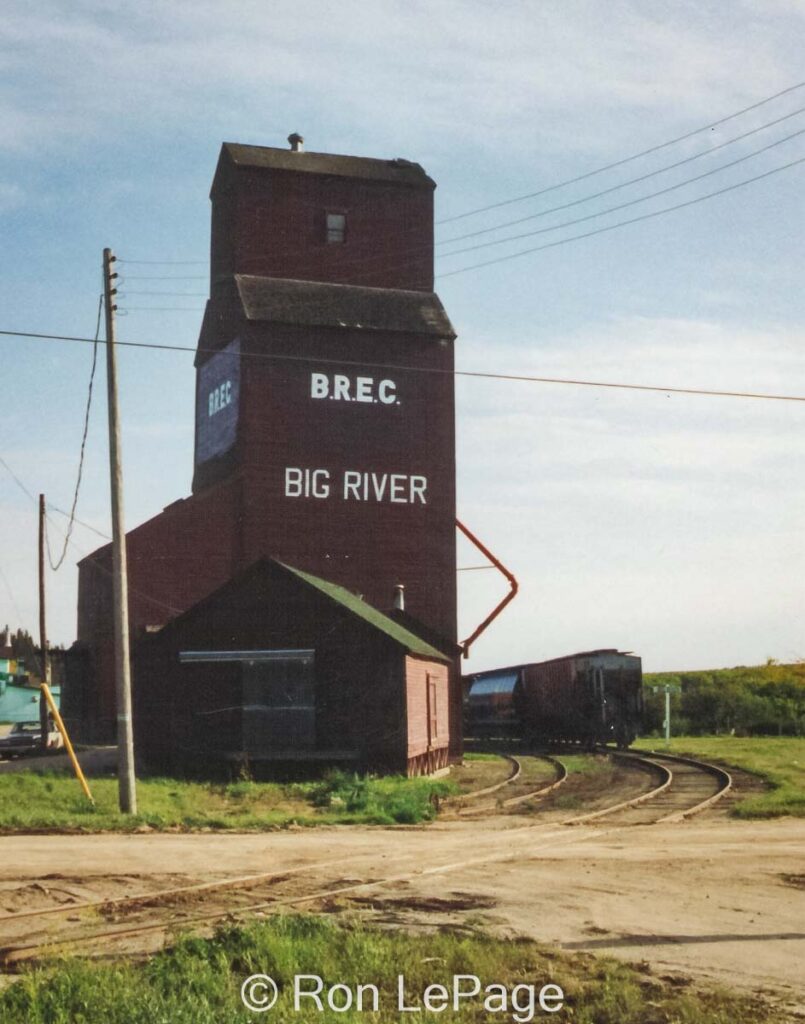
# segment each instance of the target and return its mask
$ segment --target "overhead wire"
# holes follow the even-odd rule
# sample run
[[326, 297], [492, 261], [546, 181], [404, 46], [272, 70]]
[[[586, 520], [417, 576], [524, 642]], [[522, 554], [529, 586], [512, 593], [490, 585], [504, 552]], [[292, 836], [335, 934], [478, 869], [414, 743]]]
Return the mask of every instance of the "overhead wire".
[[[436, 247], [447, 245], [460, 241], [494, 232], [589, 202], [682, 166], [711, 155], [749, 137], [801, 114], [805, 111], [805, 107], [801, 107], [796, 110], [777, 119], [766, 123], [731, 139], [667, 165], [601, 190], [562, 204], [547, 208], [526, 216], [436, 242]], [[690, 178], [688, 182], [695, 182], [698, 178]], [[761, 149], [755, 152], [760, 153], [765, 150]], [[728, 164], [719, 169], [732, 166]], [[784, 139], [774, 145], [789, 139]]]
[[[765, 179], [803, 163], [801, 158], [756, 175], [681, 203], [584, 233], [569, 236], [544, 245], [527, 249], [491, 260], [435, 274], [437, 280], [458, 275], [496, 263], [567, 244], [669, 213], [697, 204]], [[720, 166], [671, 186], [598, 212], [545, 228], [456, 250], [449, 253], [437, 254], [438, 258], [447, 258], [480, 248], [494, 246], [575, 225], [632, 206], [675, 190], [721, 172], [805, 133], [802, 129]], [[383, 264], [374, 275], [387, 273], [390, 269], [401, 270], [417, 264], [418, 260], [411, 260], [386, 263], [383, 257], [374, 256], [355, 260], [339, 260], [339, 267], [360, 266], [379, 262]], [[134, 311], [142, 310], [196, 312], [194, 307], [127, 307]], [[431, 249], [428, 245], [404, 250], [413, 253]], [[373, 277], [371, 269], [364, 277]]]
[[[21, 491], [36, 505], [37, 499], [35, 496], [25, 485], [15, 473], [5, 459], [0, 454], [0, 465], [2, 465]], [[85, 341], [90, 339], [81, 339]]]
[[[565, 378], [520, 374], [450, 369], [406, 365], [369, 360], [353, 360], [335, 357], [319, 357], [274, 353], [241, 351], [241, 357], [317, 365], [351, 366], [363, 368], [372, 367], [378, 369], [407, 373], [424, 374], [517, 382], [566, 385], [707, 396], [797, 402], [805, 402], [805, 396], [755, 392], [601, 381], [578, 378]], [[186, 353], [219, 354], [223, 349], [142, 342], [116, 341], [116, 346], [133, 348]], [[0, 329], [0, 336], [31, 338], [37, 340], [92, 343], [92, 339], [79, 336], [13, 331]]]
[[[80, 548], [72, 537], [65, 535], [66, 541], [84, 559], [88, 559], [91, 565], [109, 578], [113, 577], [113, 570], [105, 566], [97, 556], [98, 552], [87, 552]], [[160, 607], [175, 614], [179, 614], [182, 609], [160, 600], [129, 585], [129, 592], [156, 606]], [[33, 494], [13, 471], [5, 459], [0, 454], [0, 463], [7, 471], [20, 489], [36, 505], [38, 500]], [[109, 537], [88, 524], [82, 524], [109, 542]], [[51, 523], [56, 529], [63, 533], [50, 518], [46, 516], [47, 521]], [[52, 506], [48, 506], [64, 515], [68, 514]], [[81, 520], [75, 519], [79, 524]]]
[[539, 246], [530, 248], [482, 262], [463, 267], [437, 275], [441, 279], [521, 257], [601, 234], [686, 208], [764, 179], [805, 162], [805, 156], [755, 176], [681, 203], [586, 232], [561, 239]]
[[[353, 365], [373, 365], [381, 368], [420, 372], [448, 372], [458, 376], [469, 376], [584, 386], [624, 388], [669, 393], [701, 394], [711, 396], [751, 398], [790, 401], [803, 401], [802, 397], [794, 395], [772, 395], [764, 393], [691, 388], [678, 388], [662, 386], [556, 378], [460, 371], [441, 371], [436, 368], [393, 366], [389, 364], [360, 362]], [[438, 275], [443, 278], [469, 271], [607, 232], [697, 204], [713, 197], [725, 194], [805, 162], [805, 157], [684, 202], [573, 236], [565, 238]], [[278, 360], [330, 363], [343, 366], [352, 365], [353, 361], [334, 359], [314, 359], [310, 357], [284, 355], [268, 353], [243, 353], [249, 357], [258, 356]], [[84, 337], [0, 330], [1, 335], [35, 338], [41, 340], [72, 341], [86, 343], [95, 341]], [[220, 350], [139, 342], [118, 342], [120, 346], [178, 351], [215, 353]], [[195, 310], [176, 307], [177, 311], [193, 312]]]
[[[793, 111], [758, 126], [731, 139], [670, 164], [602, 190], [524, 217], [436, 242], [436, 248], [461, 240], [492, 232], [584, 203], [666, 172], [693, 161], [701, 159], [802, 113], [805, 108], [798, 108]], [[598, 169], [519, 198], [489, 205], [473, 212], [480, 212], [538, 196], [630, 162], [693, 137], [698, 134], [723, 124], [805, 86], [804, 82], [790, 87], [703, 127]], [[206, 265], [207, 261], [130, 260], [120, 256], [119, 262], [125, 263], [160, 266]], [[366, 265], [385, 258], [376, 256], [340, 261], [340, 266]], [[202, 277], [185, 278], [162, 275], [157, 277], [142, 277], [138, 275], [129, 280], [204, 280]], [[411, 247], [401, 252], [413, 254], [426, 251], [431, 247], [428, 243]], [[436, 227], [461, 217], [451, 217], [436, 222]]]
[[[19, 488], [34, 505], [39, 504], [36, 496], [29, 490], [12, 469], [6, 460], [0, 455], [0, 465], [2, 465]], [[76, 516], [73, 516], [73, 521], [77, 524], [89, 530], [107, 540], [111, 539], [108, 535], [80, 519]], [[45, 506], [49, 511], [54, 511], [67, 518], [71, 518], [69, 513], [52, 504], [48, 501]], [[56, 530], [64, 536], [66, 534], [51, 520], [49, 520], [54, 526]]]
[[[76, 524], [81, 526], [107, 541], [112, 540], [111, 536], [98, 529], [98, 528], [80, 519], [76, 516], [73, 516], [73, 519]], [[69, 513], [47, 501], [47, 509], [68, 518], [71, 517]]]
[[97, 364], [98, 342], [100, 331], [101, 315], [103, 308], [104, 298], [102, 293], [99, 298], [91, 367], [80, 448], [77, 475], [64, 543], [61, 554], [58, 559], [54, 562], [46, 527], [45, 532], [46, 545], [50, 567], [54, 571], [58, 571], [64, 561], [75, 520], [75, 515], [81, 486], [93, 393], [93, 386]]
[[[542, 228], [458, 249], [443, 255], [449, 257], [484, 248], [501, 245], [524, 238], [562, 229], [619, 211], [683, 188], [735, 166], [804, 134], [805, 129], [801, 129], [785, 137], [710, 170], [648, 194], [587, 215]], [[697, 201], [721, 193], [715, 192], [699, 198]], [[742, 184], [746, 184], [758, 179], [752, 178]]]
[[[723, 188], [661, 210], [652, 211], [646, 214], [574, 236], [557, 240], [542, 246], [534, 247], [477, 264], [444, 273], [436, 276], [443, 277], [452, 276], [496, 263], [505, 261], [589, 237], [685, 208], [745, 186], [802, 163], [805, 157]], [[571, 384], [582, 386], [626, 388], [641, 390], [648, 390], [669, 393], [702, 394], [712, 396], [739, 397], [791, 401], [802, 401], [801, 396], [789, 395], [773, 395], [751, 392], [737, 392], [709, 389], [685, 388], [674, 388], [661, 386], [553, 378], [511, 374], [500, 374], [463, 371], [452, 371], [457, 376], [472, 376], [496, 379], [530, 381], [544, 383]], [[662, 194], [719, 172], [803, 133], [798, 132], [727, 164], [646, 197], [640, 198], [587, 217], [574, 220], [563, 225], [558, 225], [546, 230], [553, 230], [609, 213]], [[780, 96], [802, 87], [805, 82], [791, 87], [716, 122], [656, 147], [646, 150], [594, 172], [590, 172], [571, 180], [577, 181], [614, 166], [618, 166], [693, 136], [706, 129], [726, 122], [742, 114], [759, 107]], [[0, 331], [0, 334], [50, 340], [90, 342], [97, 346], [97, 330], [95, 339], [62, 335], [47, 335], [31, 332], [22, 332]], [[130, 342], [117, 342], [122, 346], [166, 350], [196, 352], [208, 351], [212, 353], [218, 350], [207, 350], [180, 346]], [[203, 261], [157, 261], [121, 260], [121, 262], [137, 263], [153, 265], [183, 265], [196, 264], [201, 265]], [[193, 312], [197, 312], [194, 307], [133, 307], [133, 309]], [[264, 356], [275, 360], [286, 359], [299, 361], [305, 357], [293, 356], [283, 356], [265, 353], [243, 353], [248, 356]], [[135, 278], [146, 280], [203, 280], [203, 277], [162, 277], [152, 278]], [[377, 363], [378, 368], [409, 370], [414, 368]], [[500, 244], [528, 236], [525, 234], [485, 244]], [[348, 366], [350, 361], [338, 360], [320, 360], [316, 362], [330, 362]], [[455, 255], [475, 247], [468, 247], [447, 255]], [[501, 204], [492, 204], [495, 207], [520, 200], [511, 200]], [[11, 472], [6, 462], [0, 458], [7, 470]], [[86, 433], [82, 442], [82, 459], [85, 440]], [[738, 139], [714, 148], [718, 149]], [[420, 372], [429, 368], [415, 368]], [[537, 234], [542, 232], [532, 232], [527, 235]], [[74, 515], [75, 500], [72, 509]], [[760, 129], [745, 134], [752, 134]], [[781, 118], [774, 124], [786, 118]], [[95, 361], [93, 359], [93, 373]], [[14, 477], [19, 485], [18, 478]], [[547, 190], [541, 190], [540, 194]], [[199, 293], [198, 297], [204, 297]]]
[[726, 116], [664, 142], [647, 148], [629, 156], [601, 166], [585, 173], [569, 178], [527, 194], [487, 205], [444, 218], [438, 221], [437, 226], [517, 203], [540, 196], [624, 165], [682, 142], [708, 131], [805, 87], [805, 81], [790, 86]]
[[[435, 368], [418, 368], [378, 363], [370, 364], [337, 359], [325, 360], [275, 354], [243, 352], [245, 356], [263, 356], [269, 359], [332, 363], [340, 365], [372, 365], [383, 368], [405, 371], [448, 373], [459, 376], [501, 380], [571, 385], [725, 397], [734, 397], [790, 401], [805, 401], [805, 396], [785, 395], [692, 388], [684, 388], [576, 379], [543, 377], [520, 374], [504, 374], [481, 371], [442, 371]], [[539, 196], [615, 168], [688, 139], [758, 108], [780, 97], [803, 87], [804, 82], [790, 87], [732, 114], [686, 134], [586, 173], [529, 194], [489, 205], [441, 220], [436, 224], [443, 224]], [[731, 191], [802, 163], [803, 158], [743, 181], [674, 206], [586, 233], [468, 267], [461, 268], [439, 276], [453, 276], [460, 273], [588, 237], [677, 210]], [[74, 517], [81, 480], [93, 380], [97, 354], [98, 329], [94, 339], [62, 335], [48, 335], [29, 332], [0, 331], [3, 335], [41, 339], [90, 343], [95, 345], [80, 456], [78, 477], [71, 512], [67, 513], [55, 506], [48, 506], [55, 511], [68, 517], [69, 523], [62, 555], [53, 569], [62, 564], [69, 544], [76, 546], [71, 536], [73, 524], [77, 522], [106, 539], [106, 534]], [[439, 244], [445, 244], [497, 230], [585, 202], [644, 180], [712, 153], [802, 112], [798, 110], [701, 153], [691, 156], [668, 166], [573, 202], [511, 222], [448, 240]], [[798, 132], [744, 157], [664, 190], [590, 216], [601, 216], [663, 194], [719, 172], [801, 134]], [[117, 342], [120, 346], [186, 352], [217, 352], [217, 349], [198, 349], [193, 347], [130, 342]], [[120, 260], [125, 263], [145, 265], [205, 265], [207, 261]], [[192, 277], [162, 276], [153, 277], [135, 275], [128, 280], [205, 280], [204, 276]], [[0, 462], [31, 501], [36, 499], [11, 469], [7, 462], [0, 455]], [[193, 307], [133, 307], [132, 310], [145, 309], [197, 312]], [[174, 612], [178, 610], [145, 594], [139, 595]], [[207, 297], [202, 293], [151, 293], [192, 297]], [[500, 244], [526, 236], [520, 235], [487, 244]], [[481, 570], [489, 566], [468, 566], [459, 571]], [[563, 225], [559, 225], [547, 230], [553, 230], [591, 218], [586, 217]], [[0, 568], [0, 573], [13, 600], [8, 582]], [[446, 254], [455, 255], [478, 246]], [[105, 568], [93, 560], [93, 564], [100, 568]]]

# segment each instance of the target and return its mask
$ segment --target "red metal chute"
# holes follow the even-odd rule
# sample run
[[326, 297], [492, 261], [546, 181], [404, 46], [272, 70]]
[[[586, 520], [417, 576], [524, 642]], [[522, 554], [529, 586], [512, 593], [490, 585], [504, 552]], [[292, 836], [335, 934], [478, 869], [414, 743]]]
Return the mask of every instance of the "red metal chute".
[[469, 529], [460, 521], [456, 518], [456, 526], [479, 551], [492, 562], [495, 567], [503, 574], [510, 584], [510, 592], [504, 597], [487, 617], [480, 623], [469, 637], [461, 643], [463, 657], [468, 658], [470, 647], [491, 623], [514, 598], [518, 591], [519, 585], [515, 577]]

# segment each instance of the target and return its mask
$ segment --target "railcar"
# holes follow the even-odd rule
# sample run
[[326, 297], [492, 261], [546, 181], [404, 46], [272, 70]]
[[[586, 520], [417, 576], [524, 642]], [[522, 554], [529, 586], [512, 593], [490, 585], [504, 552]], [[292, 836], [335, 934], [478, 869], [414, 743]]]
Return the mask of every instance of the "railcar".
[[641, 658], [615, 649], [598, 649], [540, 662], [481, 672], [468, 677], [466, 690], [467, 730], [470, 735], [484, 736], [513, 734], [533, 743], [573, 743], [588, 747], [613, 741], [621, 748], [627, 748], [637, 736], [643, 711]]
[[518, 670], [502, 670], [469, 677], [469, 689], [465, 689], [465, 731], [471, 736], [482, 738], [519, 736], [522, 732], [519, 711], [522, 686]]

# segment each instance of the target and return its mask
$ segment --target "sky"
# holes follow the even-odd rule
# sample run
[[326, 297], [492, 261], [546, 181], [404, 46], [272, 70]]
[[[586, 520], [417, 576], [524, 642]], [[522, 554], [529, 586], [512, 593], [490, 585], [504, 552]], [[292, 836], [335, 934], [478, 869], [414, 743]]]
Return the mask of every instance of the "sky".
[[[104, 246], [121, 256], [120, 339], [194, 346], [200, 326], [209, 242], [209, 188], [222, 141], [279, 146], [296, 130], [309, 150], [417, 160], [436, 181], [437, 290], [457, 331], [457, 367], [462, 370], [805, 397], [802, 227], [804, 163], [775, 171], [805, 157], [801, 48], [805, 7], [795, 0], [637, 2], [421, 0], [140, 3], [128, 7], [96, 0], [32, 4], [6, 0], [0, 22], [0, 330], [94, 336]], [[805, 403], [457, 377], [458, 514], [518, 577], [521, 593], [474, 648], [467, 670], [542, 659], [600, 646], [636, 651], [652, 671], [803, 659]], [[75, 482], [92, 351], [88, 345], [0, 335], [4, 411], [0, 430], [0, 622], [37, 631], [36, 494], [47, 494], [54, 559], [59, 555]], [[124, 349], [119, 358], [126, 523], [133, 527], [191, 489], [194, 381], [191, 354]], [[49, 638], [69, 646], [75, 636], [77, 560], [96, 547], [110, 530], [103, 361], [95, 385], [77, 523], [62, 567], [47, 578]], [[467, 636], [508, 588], [496, 572], [461, 572], [459, 633]], [[454, 255], [448, 252], [511, 236], [527, 237]], [[459, 565], [477, 565], [479, 556], [460, 543]], [[654, 147], [656, 151], [601, 173], [590, 173]], [[567, 239], [639, 217], [637, 222], [574, 240]], [[451, 238], [496, 229], [449, 245]]]

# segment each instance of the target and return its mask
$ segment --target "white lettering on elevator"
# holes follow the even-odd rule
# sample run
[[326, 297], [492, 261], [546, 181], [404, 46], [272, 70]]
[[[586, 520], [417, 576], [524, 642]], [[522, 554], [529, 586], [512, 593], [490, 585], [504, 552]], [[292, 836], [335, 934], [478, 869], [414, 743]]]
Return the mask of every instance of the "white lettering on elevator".
[[399, 405], [396, 383], [388, 378], [377, 381], [371, 377], [358, 376], [353, 378], [343, 374], [330, 374], [316, 372], [311, 373], [310, 398], [384, 405]]
[[290, 498], [339, 499], [349, 501], [401, 504], [427, 504], [427, 480], [426, 476], [397, 473], [383, 473], [355, 470], [344, 470], [338, 479], [334, 479], [329, 470], [320, 468], [285, 467], [285, 496]]
[[231, 404], [232, 400], [232, 384], [231, 380], [227, 380], [213, 389], [208, 396], [208, 417], [212, 417], [223, 409]]

